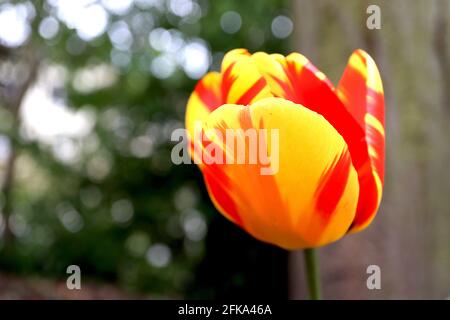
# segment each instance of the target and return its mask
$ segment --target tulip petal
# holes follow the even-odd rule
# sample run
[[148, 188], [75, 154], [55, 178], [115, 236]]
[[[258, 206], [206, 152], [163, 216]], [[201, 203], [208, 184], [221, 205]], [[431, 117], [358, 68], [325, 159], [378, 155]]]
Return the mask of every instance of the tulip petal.
[[[220, 212], [258, 239], [289, 249], [293, 249], [320, 246], [339, 239], [346, 233], [355, 215], [359, 190], [357, 174], [351, 160], [346, 142], [330, 123], [320, 115], [302, 106], [280, 98], [265, 98], [246, 107], [237, 105], [223, 105], [210, 114], [204, 127], [205, 133], [214, 130], [209, 136], [235, 163], [205, 165], [203, 172], [209, 193]], [[266, 129], [265, 134], [258, 140], [265, 145], [267, 154], [271, 160], [270, 164], [257, 163], [253, 164], [248, 162], [251, 143], [245, 133], [249, 129]], [[221, 143], [217, 136], [226, 137], [226, 129], [243, 129], [237, 136], [236, 143], [245, 145], [246, 163], [238, 164], [238, 150], [228, 144]], [[261, 170], [266, 164], [275, 170], [273, 175], [262, 175]], [[278, 141], [271, 135], [274, 129], [278, 129]]]
[[304, 56], [298, 53], [293, 53], [285, 57], [278, 54], [269, 55], [262, 52], [258, 52], [251, 57], [255, 62], [260, 72], [265, 78], [269, 84], [271, 89], [275, 96], [284, 98], [307, 107], [319, 113], [323, 108], [327, 108], [329, 105], [334, 103], [335, 97], [333, 85], [324, 74], [319, 70]]
[[384, 164], [385, 142], [384, 117], [384, 97], [382, 83], [380, 75], [376, 65], [372, 58], [362, 50], [356, 50], [351, 56], [337, 89], [338, 97], [363, 129], [365, 134], [364, 139], [367, 145], [370, 166], [359, 172], [361, 182], [368, 191], [364, 194], [364, 198], [358, 207], [358, 211], [352, 226], [352, 231], [357, 231], [362, 229], [369, 224], [375, 215], [381, 200], [382, 189], [384, 182]]
[[205, 121], [210, 112], [214, 110], [218, 107], [223, 104], [222, 101], [220, 88], [221, 82], [221, 77], [220, 73], [214, 72], [210, 72], [203, 77], [197, 84], [187, 103], [186, 116], [186, 127], [191, 137], [194, 137], [194, 130], [195, 122], [198, 121], [202, 122]]
[[223, 103], [227, 103], [245, 105], [249, 104], [260, 99], [273, 96], [267, 83], [263, 76], [258, 72], [258, 68], [252, 59], [249, 53], [244, 49], [235, 49], [226, 54], [222, 63], [222, 81], [221, 85], [222, 99]]
[[205, 75], [197, 84], [187, 103], [186, 118], [186, 127], [192, 137], [195, 121], [203, 122], [210, 113], [221, 105], [227, 103], [246, 105], [263, 98], [273, 96], [265, 79], [259, 73], [257, 67], [251, 59], [250, 53], [245, 49], [234, 49], [226, 54], [222, 62], [222, 69], [221, 73], [215, 72], [211, 72]]
[[251, 56], [251, 55], [247, 49], [242, 48], [238, 48], [227, 52], [224, 56], [222, 60], [222, 64], [221, 66], [222, 70], [226, 70], [231, 65], [235, 63], [240, 59], [244, 57], [248, 57]]

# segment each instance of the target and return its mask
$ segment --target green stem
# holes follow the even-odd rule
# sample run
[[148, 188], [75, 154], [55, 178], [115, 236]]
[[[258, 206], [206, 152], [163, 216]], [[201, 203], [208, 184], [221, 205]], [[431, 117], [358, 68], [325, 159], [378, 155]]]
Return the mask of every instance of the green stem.
[[306, 269], [306, 275], [308, 284], [309, 296], [309, 300], [321, 300], [320, 283], [318, 265], [315, 249], [305, 249], [304, 254]]

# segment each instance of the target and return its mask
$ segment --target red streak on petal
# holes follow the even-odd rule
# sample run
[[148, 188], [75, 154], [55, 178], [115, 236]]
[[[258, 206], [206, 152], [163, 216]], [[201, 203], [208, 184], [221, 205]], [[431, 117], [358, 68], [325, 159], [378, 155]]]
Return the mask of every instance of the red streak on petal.
[[199, 81], [195, 88], [195, 91], [199, 97], [202, 102], [207, 106], [210, 111], [212, 111], [219, 107], [221, 105], [221, 101], [220, 97], [216, 94], [212, 88], [206, 86], [204, 82], [205, 81]]
[[337, 158], [336, 158], [330, 168], [328, 168], [321, 178], [317, 189], [316, 190], [316, 208], [325, 220], [326, 221], [330, 218], [343, 194], [348, 180], [350, 170], [351, 160], [348, 150], [346, 150]]
[[252, 100], [256, 97], [259, 92], [264, 89], [267, 83], [263, 77], [259, 77], [261, 78], [253, 84], [236, 102], [236, 104], [242, 105], [246, 105], [250, 104]]
[[[355, 226], [359, 225], [363, 223], [368, 220], [375, 211], [378, 204], [378, 191], [374, 180], [370, 174], [366, 174], [359, 177], [360, 190], [356, 214], [353, 222], [349, 229], [350, 230]], [[365, 192], [361, 192], [362, 189]]]
[[230, 183], [229, 179], [226, 175], [220, 168], [217, 164], [213, 164], [207, 166], [204, 172], [204, 176], [205, 182], [214, 198], [220, 206], [226, 213], [230, 217], [231, 217], [236, 224], [243, 227], [242, 220], [238, 213], [236, 206], [233, 200], [230, 196]]
[[222, 76], [221, 90], [222, 96], [222, 102], [227, 104], [228, 100], [228, 96], [231, 88], [233, 84], [236, 79], [236, 76], [231, 75], [232, 70], [236, 62], [232, 62], [223, 73]]

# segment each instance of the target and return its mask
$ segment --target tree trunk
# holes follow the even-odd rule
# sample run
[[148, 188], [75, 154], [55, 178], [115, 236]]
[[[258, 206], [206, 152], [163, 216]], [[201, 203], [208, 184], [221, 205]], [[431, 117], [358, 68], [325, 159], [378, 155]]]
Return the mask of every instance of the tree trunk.
[[[369, 52], [376, 61], [381, 73], [384, 85], [386, 104], [386, 174], [382, 204], [377, 216], [369, 228], [355, 235], [349, 236], [320, 250], [321, 266], [324, 297], [329, 299], [430, 298], [442, 299], [450, 295], [449, 252], [450, 201], [447, 194], [450, 187], [450, 172], [446, 168], [450, 162], [450, 153], [448, 149], [449, 125], [449, 35], [448, 18], [450, 14], [446, 1], [417, 1], [413, 3], [404, 0], [390, 1], [320, 1], [293, 1], [296, 31], [293, 41], [293, 49], [311, 57], [314, 63], [337, 83], [349, 56], [354, 49], [361, 48]], [[382, 27], [379, 31], [366, 29], [367, 6], [372, 3], [380, 6]], [[374, 264], [381, 268], [381, 290], [369, 290], [366, 285], [368, 266]], [[305, 280], [292, 271], [290, 278], [291, 298], [304, 298]], [[290, 258], [290, 270], [303, 270], [301, 252], [294, 252]]]

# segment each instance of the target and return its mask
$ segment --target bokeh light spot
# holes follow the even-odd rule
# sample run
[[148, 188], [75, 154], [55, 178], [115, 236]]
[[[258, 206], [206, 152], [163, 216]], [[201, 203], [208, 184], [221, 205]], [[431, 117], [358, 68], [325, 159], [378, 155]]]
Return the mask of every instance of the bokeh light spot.
[[293, 29], [293, 24], [292, 20], [288, 17], [281, 15], [276, 17], [275, 17], [271, 25], [271, 29], [274, 36], [280, 39], [282, 39], [286, 38], [292, 33]]
[[242, 23], [242, 20], [240, 14], [234, 11], [227, 11], [221, 16], [220, 23], [221, 27], [225, 33], [233, 34], [239, 31], [241, 27]]

